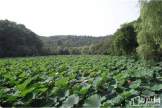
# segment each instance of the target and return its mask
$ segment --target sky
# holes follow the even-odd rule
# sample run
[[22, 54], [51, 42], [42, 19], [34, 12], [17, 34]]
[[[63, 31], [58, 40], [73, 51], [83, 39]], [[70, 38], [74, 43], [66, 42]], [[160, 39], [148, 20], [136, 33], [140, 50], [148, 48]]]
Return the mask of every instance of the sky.
[[130, 22], [131, 21], [136, 20], [139, 16], [139, 11], [138, 0], [0, 0], [0, 19], [6, 19], [17, 22], [18, 23], [23, 24], [37, 34], [42, 36], [63, 35], [80, 35], [99, 36], [103, 36], [112, 34], [119, 28], [121, 24]]

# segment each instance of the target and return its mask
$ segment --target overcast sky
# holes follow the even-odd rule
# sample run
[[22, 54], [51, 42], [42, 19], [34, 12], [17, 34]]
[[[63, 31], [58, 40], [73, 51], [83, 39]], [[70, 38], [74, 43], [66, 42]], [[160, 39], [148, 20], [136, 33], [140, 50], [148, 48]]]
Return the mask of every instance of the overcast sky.
[[25, 26], [33, 31], [39, 35], [45, 36], [58, 35], [85, 35], [102, 36], [111, 34], [115, 32], [117, 28], [119, 28], [121, 24], [132, 21], [138, 18], [139, 15], [138, 0], [0, 0], [0, 19], [6, 19], [17, 22], [18, 23], [25, 24]]

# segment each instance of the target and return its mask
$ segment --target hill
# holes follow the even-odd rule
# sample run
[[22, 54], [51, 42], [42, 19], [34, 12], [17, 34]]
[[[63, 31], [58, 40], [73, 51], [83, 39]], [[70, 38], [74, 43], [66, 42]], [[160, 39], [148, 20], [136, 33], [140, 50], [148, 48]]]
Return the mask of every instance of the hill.
[[[101, 54], [100, 50], [104, 50], [104, 53], [108, 51], [106, 50], [105, 49], [105, 45], [108, 44], [104, 42], [109, 42], [106, 40], [110, 40], [112, 36], [93, 37], [91, 36], [82, 36], [66, 35], [58, 35], [56, 36], [49, 36], [51, 37], [40, 36], [40, 38], [42, 41], [44, 45], [45, 52], [49, 52], [49, 54], [62, 54], [60, 55], [65, 54]], [[103, 47], [103, 43], [105, 43], [104, 45]]]
[[68, 47], [79, 47], [86, 46], [98, 43], [104, 40], [106, 37], [99, 37], [85, 36], [81, 36], [65, 35], [59, 35], [55, 36], [49, 36], [51, 37], [40, 36], [40, 38], [43, 42], [45, 45], [46, 46], [50, 47], [53, 46]]

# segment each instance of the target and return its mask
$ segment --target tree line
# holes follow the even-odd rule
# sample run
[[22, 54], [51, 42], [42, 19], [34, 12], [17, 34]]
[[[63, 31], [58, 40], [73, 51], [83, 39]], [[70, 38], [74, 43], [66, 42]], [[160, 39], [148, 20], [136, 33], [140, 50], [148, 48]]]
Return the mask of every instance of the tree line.
[[162, 54], [162, 1], [158, 0], [159, 1], [151, 0], [141, 0], [140, 3], [140, 16], [137, 20], [127, 24], [122, 25], [120, 29], [115, 33], [112, 42], [112, 54], [119, 55], [131, 55], [129, 54], [137, 55], [141, 58], [148, 60], [161, 60]]
[[46, 51], [44, 52], [49, 52], [47, 53], [52, 55], [55, 54], [63, 55], [61, 54], [106, 54], [107, 48], [108, 40], [112, 39], [111, 38], [111, 36], [100, 37], [84, 36], [83, 36], [65, 35], [61, 35], [59, 36], [43, 37], [41, 36], [40, 38], [43, 42], [44, 43], [44, 47], [43, 47]]
[[110, 36], [101, 37], [83, 36], [76, 36], [70, 35], [64, 36], [66, 35], [60, 36], [56, 36], [46, 37], [40, 36], [33, 32], [22, 24], [18, 24], [15, 22], [14, 22], [7, 20], [0, 20], [0, 57], [11, 57], [28, 56], [47, 55], [67, 55], [72, 54], [70, 55], [89, 54], [107, 54], [107, 48], [108, 40], [112, 37]]

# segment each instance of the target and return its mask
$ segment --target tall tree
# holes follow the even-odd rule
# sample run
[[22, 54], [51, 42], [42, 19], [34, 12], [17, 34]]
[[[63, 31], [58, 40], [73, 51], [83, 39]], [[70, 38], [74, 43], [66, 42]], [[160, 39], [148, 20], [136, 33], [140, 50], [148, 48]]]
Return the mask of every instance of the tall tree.
[[115, 55], [127, 55], [132, 54], [134, 53], [137, 46], [136, 36], [136, 32], [134, 28], [134, 23], [136, 22], [132, 22], [127, 24], [122, 25], [120, 29], [118, 29], [116, 33], [114, 35], [112, 41], [112, 54]]
[[138, 54], [143, 58], [146, 59], [154, 59], [159, 58], [160, 55], [162, 55], [162, 1], [160, 0], [141, 0], [141, 11], [140, 16], [141, 20], [140, 27], [141, 28], [138, 34], [137, 38], [138, 44], [139, 42], [139, 47], [137, 49]]

